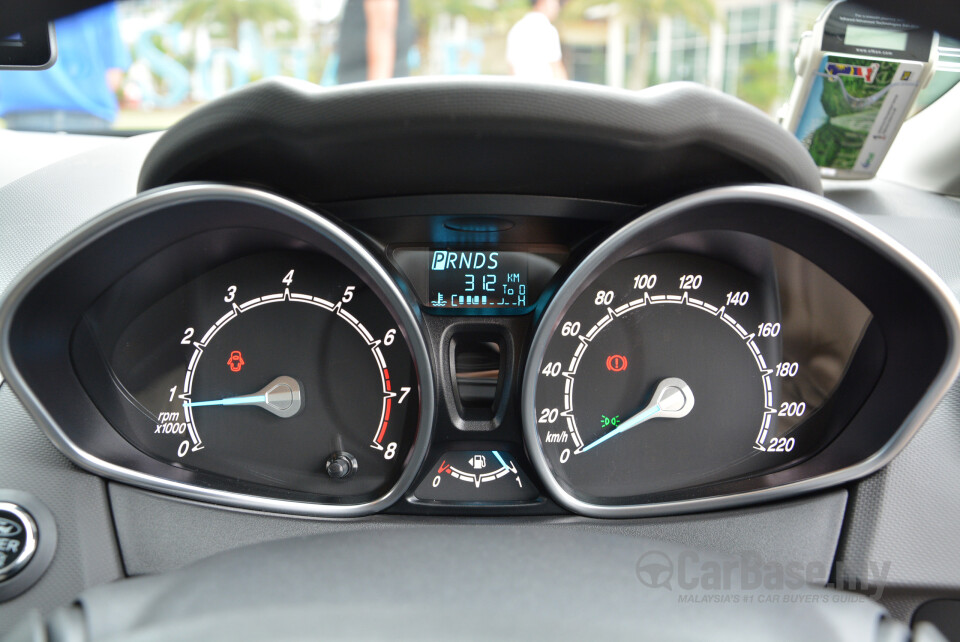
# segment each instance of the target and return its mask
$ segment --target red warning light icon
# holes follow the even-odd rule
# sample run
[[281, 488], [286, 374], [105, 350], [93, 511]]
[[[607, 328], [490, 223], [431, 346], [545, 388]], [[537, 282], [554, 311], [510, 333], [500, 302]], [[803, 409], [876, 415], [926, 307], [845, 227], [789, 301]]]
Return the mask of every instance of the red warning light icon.
[[606, 368], [612, 372], [621, 372], [627, 369], [628, 362], [626, 357], [618, 354], [607, 356], [606, 363]]
[[245, 363], [241, 353], [241, 351], [232, 351], [228, 360], [227, 363], [231, 371], [236, 372], [240, 372], [242, 368]]

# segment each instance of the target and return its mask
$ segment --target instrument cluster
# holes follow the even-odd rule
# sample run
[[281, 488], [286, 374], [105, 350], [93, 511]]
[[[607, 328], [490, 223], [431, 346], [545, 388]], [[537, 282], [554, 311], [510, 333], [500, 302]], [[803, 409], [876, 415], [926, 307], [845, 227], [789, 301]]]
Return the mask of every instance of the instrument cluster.
[[382, 511], [413, 514], [562, 514], [617, 517], [692, 511], [773, 499], [842, 483], [882, 467], [908, 441], [956, 373], [956, 305], [939, 280], [901, 248], [831, 202], [787, 187], [730, 187], [688, 196], [612, 224], [591, 221], [586, 204], [579, 221], [495, 214], [427, 216], [393, 236], [253, 189], [208, 185], [170, 187], [135, 199], [82, 228], [24, 277], [0, 308], [5, 372], [56, 445], [80, 465], [109, 478], [186, 497], [242, 507], [312, 515], [353, 516]]

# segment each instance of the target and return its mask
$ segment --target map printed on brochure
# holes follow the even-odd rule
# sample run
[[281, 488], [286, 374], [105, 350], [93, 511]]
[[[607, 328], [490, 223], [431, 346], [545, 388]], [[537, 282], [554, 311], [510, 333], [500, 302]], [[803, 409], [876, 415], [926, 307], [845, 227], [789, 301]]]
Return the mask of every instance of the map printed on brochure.
[[824, 55], [797, 130], [797, 135], [819, 167], [869, 172], [882, 161], [903, 119], [903, 112], [912, 106], [923, 67], [922, 63], [849, 58], [844, 56]]

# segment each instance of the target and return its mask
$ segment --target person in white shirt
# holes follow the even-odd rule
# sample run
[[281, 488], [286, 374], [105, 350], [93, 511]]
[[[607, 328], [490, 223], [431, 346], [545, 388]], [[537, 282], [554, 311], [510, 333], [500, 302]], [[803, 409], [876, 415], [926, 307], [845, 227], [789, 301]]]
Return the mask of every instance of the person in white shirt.
[[508, 33], [506, 55], [513, 75], [530, 80], [563, 80], [568, 77], [562, 62], [562, 58], [559, 34], [552, 22], [558, 17], [561, 7], [560, 0], [532, 0], [532, 10], [516, 23]]

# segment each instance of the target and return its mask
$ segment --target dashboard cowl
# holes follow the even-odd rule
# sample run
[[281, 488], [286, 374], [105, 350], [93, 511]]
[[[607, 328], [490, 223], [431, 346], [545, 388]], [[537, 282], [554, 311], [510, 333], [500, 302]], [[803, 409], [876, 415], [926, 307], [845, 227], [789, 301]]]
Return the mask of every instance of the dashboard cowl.
[[287, 79], [268, 79], [203, 106], [166, 131], [142, 164], [139, 191], [184, 181], [215, 181], [263, 187], [310, 203], [430, 193], [546, 194], [642, 204], [655, 202], [710, 187], [749, 182], [784, 184], [818, 194], [823, 193], [817, 168], [799, 142], [764, 114], [736, 99], [692, 83], [669, 83], [635, 93], [579, 83], [529, 84], [503, 78], [405, 79], [329, 88]]

